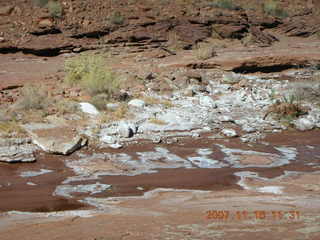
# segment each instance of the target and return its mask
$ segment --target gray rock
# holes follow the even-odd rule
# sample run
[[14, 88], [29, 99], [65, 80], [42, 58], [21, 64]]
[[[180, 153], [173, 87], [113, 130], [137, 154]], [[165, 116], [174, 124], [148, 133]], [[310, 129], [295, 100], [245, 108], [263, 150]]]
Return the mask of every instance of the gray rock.
[[235, 130], [231, 129], [223, 129], [222, 132], [222, 134], [228, 137], [237, 137], [238, 135]]
[[297, 129], [301, 131], [305, 131], [313, 129], [315, 127], [315, 123], [307, 118], [301, 118], [299, 119], [295, 121], [294, 120], [294, 124], [296, 128]]
[[23, 125], [23, 127], [31, 137], [33, 143], [40, 147], [44, 151], [49, 153], [66, 155], [70, 154], [79, 149], [87, 144], [87, 139], [77, 135], [77, 134], [72, 128], [62, 125], [35, 123], [31, 124]]
[[158, 144], [162, 142], [161, 136], [155, 135], [156, 136], [152, 136], [152, 141], [153, 143]]
[[138, 99], [134, 99], [128, 102], [128, 106], [136, 108], [144, 108], [145, 106], [145, 102], [142, 100]]
[[32, 145], [23, 145], [19, 146], [1, 147], [0, 148], [0, 162], [16, 163], [17, 162], [32, 162], [36, 161], [35, 157], [34, 156], [34, 151], [37, 149]]
[[110, 136], [106, 135], [104, 137], [103, 135], [100, 139], [100, 141], [101, 141], [108, 144], [112, 144], [116, 143], [116, 138], [114, 136]]

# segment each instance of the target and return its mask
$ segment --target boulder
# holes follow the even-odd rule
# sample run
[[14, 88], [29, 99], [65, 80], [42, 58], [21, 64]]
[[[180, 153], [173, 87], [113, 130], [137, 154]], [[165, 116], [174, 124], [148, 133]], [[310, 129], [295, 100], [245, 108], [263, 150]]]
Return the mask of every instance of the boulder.
[[201, 96], [199, 99], [200, 106], [201, 105], [207, 107], [214, 108], [218, 107], [217, 106], [213, 99], [211, 97], [207, 96]]
[[228, 137], [237, 137], [238, 135], [235, 130], [231, 129], [223, 129], [222, 132], [222, 134]]
[[119, 123], [118, 130], [118, 135], [119, 133], [120, 137], [129, 138], [133, 136], [137, 131], [137, 127], [133, 124], [132, 123], [128, 123], [123, 121]]
[[91, 104], [86, 102], [81, 102], [83, 103], [79, 103], [81, 111], [88, 114], [93, 115], [99, 115], [100, 112], [99, 112], [95, 106]]
[[294, 124], [296, 128], [297, 129], [301, 131], [304, 131], [311, 130], [315, 127], [315, 123], [307, 118], [301, 118], [297, 120], [294, 123]]
[[44, 151], [49, 153], [67, 155], [72, 153], [77, 150], [86, 145], [87, 139], [83, 137], [78, 135], [73, 129], [67, 126], [61, 125], [50, 124], [38, 123], [33, 123], [29, 124], [23, 125], [23, 127], [31, 137], [33, 143], [40, 147]]
[[36, 159], [34, 155], [35, 147], [29, 144], [27, 145], [17, 145], [0, 147], [0, 162], [16, 163], [19, 162], [32, 162], [36, 161]]

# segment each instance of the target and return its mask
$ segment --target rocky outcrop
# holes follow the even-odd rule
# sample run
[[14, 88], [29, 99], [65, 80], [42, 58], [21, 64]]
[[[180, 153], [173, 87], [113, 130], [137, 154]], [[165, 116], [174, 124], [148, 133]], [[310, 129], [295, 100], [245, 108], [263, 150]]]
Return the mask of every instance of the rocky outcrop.
[[37, 123], [33, 123], [22, 126], [29, 134], [32, 140], [32, 142], [38, 146], [44, 151], [49, 153], [66, 155], [70, 154], [77, 150], [86, 145], [87, 139], [83, 137], [78, 135], [72, 128], [62, 125], [51, 124]]
[[36, 161], [36, 159], [34, 153], [36, 149], [36, 147], [35, 146], [31, 144], [31, 140], [26, 138], [3, 138], [5, 139], [0, 139], [0, 162], [14, 163], [21, 162], [32, 162]]

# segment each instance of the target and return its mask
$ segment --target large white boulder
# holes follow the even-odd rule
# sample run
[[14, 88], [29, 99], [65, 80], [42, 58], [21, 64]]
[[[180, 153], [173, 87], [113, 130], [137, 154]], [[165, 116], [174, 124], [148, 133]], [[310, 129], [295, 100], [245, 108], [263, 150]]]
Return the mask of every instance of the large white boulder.
[[81, 111], [88, 114], [93, 115], [99, 115], [100, 112], [99, 112], [95, 106], [91, 104], [86, 102], [81, 102], [83, 103], [79, 103]]

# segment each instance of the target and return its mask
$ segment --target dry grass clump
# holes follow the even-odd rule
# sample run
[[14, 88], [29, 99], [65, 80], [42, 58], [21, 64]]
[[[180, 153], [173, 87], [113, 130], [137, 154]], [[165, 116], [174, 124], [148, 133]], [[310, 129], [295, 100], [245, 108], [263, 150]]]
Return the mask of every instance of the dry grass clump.
[[62, 16], [63, 10], [61, 5], [60, 2], [59, 2], [55, 0], [52, 0], [48, 2], [47, 7], [51, 16], [55, 18], [60, 18]]
[[288, 13], [283, 9], [282, 9], [280, 5], [279, 5], [277, 0], [267, 0], [263, 5], [263, 10], [266, 14], [281, 18], [284, 18], [288, 17]]
[[234, 4], [233, 0], [217, 0], [212, 3], [212, 4], [214, 7], [218, 7], [219, 8], [233, 10], [237, 8], [238, 7]]
[[128, 105], [124, 103], [121, 103], [119, 107], [118, 107], [114, 110], [109, 110], [101, 114], [100, 118], [100, 122], [103, 123], [108, 123], [121, 120], [127, 118], [128, 114]]
[[15, 103], [14, 109], [21, 110], [42, 110], [48, 107], [51, 101], [50, 97], [48, 95], [48, 91], [42, 86], [39, 87], [34, 85], [27, 85], [25, 86], [24, 86], [21, 93], [21, 97], [16, 104]]
[[150, 96], [145, 96], [141, 98], [145, 103], [147, 105], [162, 105], [166, 108], [170, 108], [174, 106], [170, 100], [163, 100], [163, 99]]
[[56, 102], [55, 105], [58, 114], [63, 115], [67, 114], [78, 113], [79, 111], [79, 105], [75, 102], [64, 99], [61, 100]]
[[320, 81], [316, 79], [314, 79], [310, 81], [296, 82], [290, 84], [290, 91], [289, 91], [291, 95], [295, 96], [296, 99], [300, 101], [316, 102], [320, 102]]
[[285, 118], [296, 118], [302, 115], [304, 115], [308, 113], [309, 109], [305, 107], [302, 106], [299, 101], [295, 95], [290, 95], [286, 96], [283, 96], [282, 99], [277, 101], [268, 108], [267, 112], [264, 117], [264, 119], [270, 114], [274, 114], [276, 115], [278, 119]]
[[217, 55], [217, 54], [213, 46], [211, 45], [206, 44], [202, 44], [198, 43], [196, 47], [196, 53], [197, 59], [202, 60], [207, 60]]
[[45, 7], [48, 3], [49, 0], [32, 0], [35, 5], [41, 7]]
[[113, 24], [118, 25], [122, 25], [124, 23], [125, 19], [120, 12], [117, 11], [113, 13], [110, 18], [110, 22]]
[[156, 118], [151, 118], [149, 119], [149, 123], [150, 123], [158, 125], [167, 125], [167, 122], [164, 121]]
[[100, 94], [106, 94], [110, 98], [114, 94], [119, 91], [120, 87], [120, 82], [118, 77], [111, 71], [105, 68], [104, 58], [99, 55], [82, 55], [65, 61], [65, 66], [66, 76], [65, 80], [68, 84], [73, 85], [78, 85], [86, 91], [92, 96]]
[[25, 132], [21, 127], [16, 121], [12, 120], [13, 121], [0, 121], [0, 135], [4, 135], [7, 136], [11, 134], [16, 133], [20, 135], [25, 134]]

